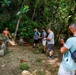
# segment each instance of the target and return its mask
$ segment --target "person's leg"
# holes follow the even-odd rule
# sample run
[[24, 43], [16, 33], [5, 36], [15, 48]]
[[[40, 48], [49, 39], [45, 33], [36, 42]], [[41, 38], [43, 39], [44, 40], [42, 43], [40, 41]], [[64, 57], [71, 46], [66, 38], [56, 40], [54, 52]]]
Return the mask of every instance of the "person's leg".
[[44, 50], [45, 53], [46, 51], [46, 46], [47, 45], [43, 46]]
[[53, 56], [53, 46], [55, 45], [51, 44], [48, 44], [47, 48], [48, 47], [49, 54], [49, 58], [52, 58]]
[[75, 71], [73, 71], [65, 70], [61, 65], [58, 72], [58, 75], [63, 75], [61, 74], [66, 75], [75, 75]]
[[39, 47], [39, 40], [40, 39], [36, 40], [36, 45], [38, 49]]
[[52, 49], [49, 53], [49, 56], [52, 57], [53, 55], [53, 51]]
[[54, 45], [52, 44], [50, 46], [50, 50], [52, 51], [49, 52], [49, 56], [53, 56], [54, 51], [53, 50]]
[[35, 48], [36, 44], [35, 42], [33, 46], [34, 46]]
[[46, 40], [42, 40], [42, 43], [43, 47], [45, 53], [46, 51]]
[[34, 40], [33, 49], [36, 45], [36, 40]]

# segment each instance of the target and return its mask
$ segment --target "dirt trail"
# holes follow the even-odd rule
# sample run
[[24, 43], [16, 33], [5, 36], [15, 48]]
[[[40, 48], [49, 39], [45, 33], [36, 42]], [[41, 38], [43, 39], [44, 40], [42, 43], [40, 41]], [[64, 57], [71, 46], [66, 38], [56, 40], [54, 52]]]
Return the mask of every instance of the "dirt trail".
[[[38, 49], [34, 49], [30, 46], [11, 46], [13, 47], [9, 47], [9, 53], [4, 56], [5, 57], [0, 57], [0, 75], [20, 75], [21, 71], [19, 67], [20, 61], [22, 59], [26, 61], [29, 65], [30, 67], [29, 71], [31, 72], [35, 70], [43, 70], [41, 69], [45, 70], [49, 70], [50, 71], [52, 75], [57, 75], [57, 73], [58, 67], [60, 63], [59, 60], [60, 60], [59, 55], [57, 47], [56, 49], [57, 49], [54, 54], [55, 57], [54, 58], [50, 60], [51, 59], [47, 59], [46, 55], [44, 54], [39, 53], [37, 54], [33, 52], [38, 51]], [[35, 61], [38, 59], [41, 59], [43, 61], [39, 62]]]

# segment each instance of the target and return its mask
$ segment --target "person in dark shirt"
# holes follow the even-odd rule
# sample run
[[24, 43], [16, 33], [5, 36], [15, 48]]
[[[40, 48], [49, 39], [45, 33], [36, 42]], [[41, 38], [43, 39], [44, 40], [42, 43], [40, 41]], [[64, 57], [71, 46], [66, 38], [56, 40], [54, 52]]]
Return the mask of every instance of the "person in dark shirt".
[[36, 45], [38, 49], [39, 41], [40, 33], [37, 28], [34, 29], [35, 33], [34, 31], [34, 38], [33, 36], [34, 42], [33, 49]]

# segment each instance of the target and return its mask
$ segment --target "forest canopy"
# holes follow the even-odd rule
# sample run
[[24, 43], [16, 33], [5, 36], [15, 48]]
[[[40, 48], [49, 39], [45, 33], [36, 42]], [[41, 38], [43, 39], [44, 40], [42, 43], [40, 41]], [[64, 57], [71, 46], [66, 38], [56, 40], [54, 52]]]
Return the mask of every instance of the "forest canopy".
[[[24, 38], [28, 39], [33, 37], [33, 30], [36, 26], [37, 27], [41, 30], [43, 28], [51, 27], [51, 28], [54, 32], [55, 33], [55, 37], [58, 38], [60, 34], [66, 34], [64, 35], [68, 36], [67, 30], [68, 32], [67, 28], [69, 24], [74, 23], [76, 22], [76, 1], [74, 0], [0, 0], [0, 33], [2, 33], [3, 29], [7, 27], [8, 27], [8, 28], [11, 33], [11, 34], [16, 32], [17, 34], [16, 36], [20, 37], [24, 37]], [[17, 27], [18, 24], [18, 29], [16, 29]], [[30, 40], [31, 42], [31, 39]]]

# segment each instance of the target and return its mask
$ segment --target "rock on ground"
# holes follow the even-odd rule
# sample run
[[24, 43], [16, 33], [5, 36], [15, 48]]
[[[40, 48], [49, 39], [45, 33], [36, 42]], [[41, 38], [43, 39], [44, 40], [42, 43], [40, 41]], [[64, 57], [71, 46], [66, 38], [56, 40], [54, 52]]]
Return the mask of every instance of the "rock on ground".
[[21, 75], [32, 75], [29, 71], [25, 70], [23, 71], [22, 71]]

